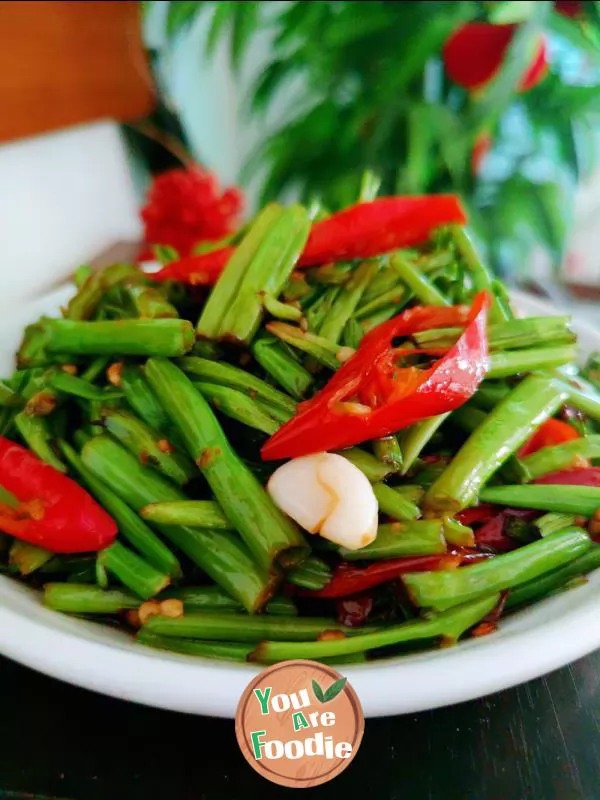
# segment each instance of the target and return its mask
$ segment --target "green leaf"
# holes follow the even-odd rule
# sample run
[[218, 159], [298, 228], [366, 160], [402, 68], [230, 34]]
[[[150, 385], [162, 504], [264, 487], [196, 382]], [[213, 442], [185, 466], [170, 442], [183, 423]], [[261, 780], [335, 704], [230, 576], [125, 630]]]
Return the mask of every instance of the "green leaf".
[[258, 2], [239, 2], [234, 4], [232, 19], [231, 46], [230, 56], [232, 65], [235, 70], [239, 69], [245, 50], [252, 35], [258, 29], [260, 22], [260, 10], [261, 4]]
[[208, 4], [207, 2], [185, 2], [169, 2], [168, 7], [166, 25], [167, 36], [172, 39], [184, 29], [190, 26], [200, 13]]
[[318, 701], [322, 703], [326, 702], [324, 694], [320, 686], [317, 681], [313, 679], [312, 682], [312, 686], [313, 692]]
[[322, 702], [328, 702], [332, 700], [339, 695], [344, 688], [347, 681], [347, 677], [342, 677], [330, 685], [324, 694], [324, 698]]
[[251, 112], [256, 113], [260, 113], [264, 112], [267, 106], [271, 101], [274, 94], [280, 88], [282, 84], [299, 65], [295, 63], [294, 55], [293, 54], [285, 59], [276, 59], [269, 63], [261, 73], [256, 81], [252, 90], [252, 95], [250, 107]]
[[221, 0], [216, 5], [207, 35], [205, 49], [207, 56], [212, 56], [223, 33], [226, 27], [230, 22], [235, 7], [235, 3], [228, 0]]

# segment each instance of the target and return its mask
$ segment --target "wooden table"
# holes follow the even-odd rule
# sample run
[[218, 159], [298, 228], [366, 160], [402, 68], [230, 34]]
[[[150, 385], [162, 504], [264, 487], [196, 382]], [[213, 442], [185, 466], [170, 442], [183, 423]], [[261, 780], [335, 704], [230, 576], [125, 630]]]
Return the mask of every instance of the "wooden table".
[[[593, 800], [600, 797], [600, 651], [544, 678], [476, 701], [421, 714], [367, 721], [364, 741], [356, 758], [347, 771], [330, 784], [310, 791], [309, 796], [317, 800], [339, 797], [386, 800]], [[251, 770], [238, 751], [232, 722], [177, 714], [129, 704], [57, 682], [5, 660], [0, 660], [2, 699], [0, 719], [0, 798], [48, 798], [64, 800], [278, 800], [283, 797], [300, 797], [299, 792], [270, 785]]]

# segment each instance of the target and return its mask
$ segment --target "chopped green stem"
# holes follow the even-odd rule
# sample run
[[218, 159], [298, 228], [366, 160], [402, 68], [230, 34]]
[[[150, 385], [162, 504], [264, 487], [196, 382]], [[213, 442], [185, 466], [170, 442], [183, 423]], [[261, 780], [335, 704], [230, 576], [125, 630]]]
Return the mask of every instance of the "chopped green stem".
[[264, 292], [261, 296], [263, 305], [266, 311], [273, 317], [280, 320], [298, 322], [303, 318], [303, 313], [301, 308], [296, 305], [282, 302]]
[[137, 635], [137, 640], [142, 644], [156, 649], [169, 651], [188, 655], [244, 662], [252, 650], [252, 646], [234, 642], [216, 642], [161, 636], [142, 628]]
[[489, 358], [489, 368], [487, 374], [487, 379], [501, 378], [535, 370], [543, 370], [558, 367], [576, 360], [577, 354], [577, 347], [570, 345], [556, 347], [534, 348], [494, 353]]
[[[261, 608], [273, 592], [275, 581], [253, 563], [247, 550], [237, 536], [228, 533], [180, 526], [166, 526], [160, 526], [161, 532], [226, 591], [239, 600], [247, 610], [252, 612]], [[82, 460], [85, 466], [106, 483], [132, 508], [137, 511], [151, 502], [178, 501], [187, 499], [176, 487], [157, 473], [144, 468], [137, 460], [117, 443], [104, 436], [95, 436], [86, 443], [82, 452]]]
[[[564, 387], [568, 391], [569, 403], [575, 408], [579, 410], [597, 422], [600, 422], [600, 392], [596, 391], [593, 386], [586, 386], [585, 389], [580, 388], [565, 380]], [[577, 382], [581, 383], [579, 378]]]
[[340, 290], [330, 312], [323, 321], [319, 331], [320, 336], [333, 342], [339, 342], [346, 324], [352, 317], [366, 289], [379, 268], [379, 261], [364, 261], [351, 275], [349, 279]]
[[230, 259], [209, 296], [198, 322], [197, 331], [199, 336], [209, 339], [217, 338], [224, 316], [232, 305], [239, 291], [241, 284], [267, 233], [282, 213], [283, 209], [278, 204], [270, 204], [256, 217]]
[[100, 479], [84, 465], [83, 461], [71, 446], [65, 442], [61, 442], [61, 450], [70, 467], [75, 471], [81, 481], [110, 514], [117, 523], [120, 534], [152, 565], [160, 572], [175, 578], [182, 578], [181, 568], [177, 558], [162, 541], [129, 506]]
[[173, 422], [177, 425], [187, 445], [189, 452], [204, 475], [222, 509], [243, 538], [258, 564], [268, 571], [279, 563], [283, 566], [291, 566], [305, 558], [309, 548], [298, 528], [278, 509], [252, 472], [233, 450], [209, 406], [187, 377], [173, 364], [164, 360], [150, 359], [146, 366], [146, 376]]
[[[288, 393], [298, 400], [303, 398], [314, 381], [314, 376], [293, 358], [280, 341], [271, 336], [261, 335], [252, 342], [251, 352], [258, 363], [272, 379]], [[264, 399], [268, 401], [268, 397], [258, 399]], [[293, 409], [290, 413], [294, 413]]]
[[293, 568], [287, 572], [285, 577], [287, 582], [307, 589], [318, 590], [324, 587], [331, 579], [331, 570], [325, 562], [314, 556], [310, 556], [301, 564]]
[[491, 612], [498, 603], [499, 595], [493, 594], [456, 607], [443, 613], [430, 615], [426, 618], [389, 626], [383, 629], [370, 633], [364, 633], [343, 639], [334, 639], [303, 643], [266, 641], [261, 642], [250, 656], [250, 660], [269, 663], [297, 659], [319, 660], [324, 658], [341, 656], [408, 642], [436, 638], [440, 638], [444, 644], [454, 643], [468, 630]]
[[96, 386], [87, 380], [66, 373], [60, 369], [56, 369], [49, 372], [47, 376], [48, 385], [57, 391], [87, 400], [103, 402], [123, 398], [123, 391], [112, 387], [102, 388]]
[[107, 356], [99, 356], [94, 358], [80, 375], [80, 377], [83, 381], [87, 381], [88, 383], [92, 383], [103, 374], [110, 362], [110, 358]]
[[15, 539], [10, 546], [9, 555], [9, 563], [12, 567], [16, 568], [21, 575], [28, 575], [37, 570], [45, 564], [53, 557], [53, 553], [35, 545]]
[[342, 342], [343, 346], [357, 349], [363, 337], [364, 332], [360, 324], [356, 318], [353, 317], [346, 322], [342, 336]]
[[400, 521], [417, 519], [421, 514], [419, 507], [412, 502], [401, 495], [392, 488], [383, 483], [373, 483], [373, 490], [378, 502], [380, 512]]
[[[194, 330], [190, 322], [178, 319], [148, 320], [126, 320], [91, 322], [81, 322], [64, 319], [45, 319], [39, 324], [42, 347], [34, 360], [41, 364], [48, 363], [54, 353], [63, 353], [75, 355], [152, 356], [175, 357], [183, 355], [191, 349], [194, 343]], [[23, 362], [23, 350], [18, 353], [18, 360]]]
[[161, 290], [155, 286], [149, 286], [145, 280], [140, 281], [138, 277], [135, 282], [128, 282], [124, 288], [126, 295], [136, 317], [144, 319], [174, 319], [179, 317], [177, 310], [167, 299]]
[[505, 608], [510, 609], [534, 602], [566, 586], [567, 583], [573, 579], [586, 574], [600, 567], [600, 545], [592, 544], [589, 550], [574, 560], [554, 570], [516, 587], [509, 592], [506, 602]]
[[[570, 326], [571, 318], [567, 316], [561, 317], [545, 317], [518, 319], [493, 324], [489, 326], [488, 336], [490, 349], [494, 351], [499, 351], [525, 348], [542, 347], [551, 341], [553, 345], [562, 344], [570, 344], [576, 342], [576, 337]], [[433, 329], [416, 333], [413, 338], [420, 347], [451, 347], [460, 336], [463, 329], [458, 327]]]
[[116, 576], [121, 583], [136, 594], [145, 599], [153, 597], [165, 588], [170, 582], [170, 577], [160, 572], [138, 555], [117, 541], [107, 548], [98, 553], [98, 562], [109, 572]]
[[398, 255], [395, 255], [390, 258], [390, 264], [398, 276], [419, 301], [425, 305], [442, 306], [450, 305], [449, 301], [429, 279], [410, 261]]
[[340, 553], [345, 560], [379, 560], [413, 556], [435, 555], [446, 553], [446, 544], [443, 534], [442, 520], [417, 520], [379, 525], [376, 539], [370, 544], [358, 550], [348, 550], [340, 547]]
[[450, 229], [453, 242], [458, 253], [471, 275], [473, 283], [473, 288], [477, 291], [483, 289], [487, 289], [493, 302], [490, 311], [490, 318], [492, 322], [502, 321], [510, 318], [503, 303], [499, 303], [494, 292], [494, 281], [491, 273], [480, 257], [469, 234], [465, 228], [457, 225], [451, 225]]
[[376, 482], [382, 481], [395, 471], [392, 466], [381, 461], [374, 455], [359, 448], [356, 447], [338, 452], [366, 475], [370, 482]]
[[269, 435], [275, 434], [280, 425], [274, 418], [265, 413], [255, 400], [240, 391], [224, 386], [203, 382], [194, 382], [194, 385], [215, 410], [250, 427]]
[[379, 460], [388, 465], [398, 472], [402, 470], [403, 462], [403, 453], [399, 443], [398, 438], [394, 435], [390, 435], [373, 441], [373, 447], [374, 453]]
[[424, 448], [430, 441], [440, 427], [449, 416], [450, 412], [435, 416], [414, 424], [405, 429], [401, 437], [401, 449], [403, 456], [403, 463], [402, 474], [406, 474], [414, 464]]
[[123, 367], [121, 374], [121, 386], [127, 402], [136, 414], [153, 429], [166, 433], [170, 427], [170, 421], [161, 405], [145, 379], [141, 370], [137, 365], [128, 364]]
[[323, 323], [331, 311], [340, 291], [340, 286], [329, 286], [316, 301], [309, 306], [305, 316], [310, 331], [316, 334], [318, 334]]
[[280, 406], [291, 413], [295, 412], [295, 402], [287, 395], [275, 389], [266, 382], [242, 369], [223, 362], [218, 362], [196, 357], [187, 357], [178, 361], [178, 366], [187, 374], [195, 379], [199, 379], [204, 383], [211, 383], [224, 386], [244, 392], [252, 397], [259, 397], [275, 405]]
[[600, 458], [600, 435], [595, 434], [588, 437], [577, 439], [553, 446], [544, 447], [532, 454], [518, 460], [519, 467], [522, 471], [524, 482], [531, 481], [549, 473], [580, 465], [582, 459], [589, 459]]
[[14, 407], [21, 406], [23, 401], [19, 394], [17, 393], [3, 381], [0, 381], [0, 406], [7, 407], [5, 406]]
[[[310, 228], [310, 221], [305, 208], [297, 204], [284, 209], [269, 229], [254, 256], [248, 263], [238, 287], [229, 304], [224, 307], [223, 317], [217, 332], [218, 338], [248, 344], [254, 336], [262, 320], [263, 314], [263, 304], [262, 299], [265, 294], [278, 297], [288, 280], [296, 262], [307, 240]], [[217, 284], [222, 280], [227, 280], [228, 264]], [[202, 335], [201, 325], [197, 331]]]
[[293, 413], [279, 406], [272, 405], [272, 404], [259, 398], [254, 398], [253, 402], [257, 408], [261, 410], [263, 414], [278, 423], [278, 427], [292, 418]]
[[383, 309], [390, 307], [394, 308], [398, 312], [402, 306], [406, 304], [411, 299], [412, 295], [405, 287], [399, 283], [387, 291], [375, 297], [367, 302], [363, 302], [358, 308], [355, 315], [357, 319], [362, 320], [370, 317]]
[[368, 316], [361, 316], [361, 325], [365, 334], [367, 333], [379, 325], [393, 317], [400, 312], [401, 307], [396, 304], [389, 304]]
[[91, 319], [105, 295], [113, 288], [132, 276], [140, 276], [137, 271], [131, 264], [114, 264], [102, 270], [91, 272], [80, 287], [77, 293], [69, 302], [64, 313], [66, 319], [80, 321]]
[[117, 409], [103, 408], [101, 416], [102, 426], [144, 464], [154, 468], [179, 485], [186, 485], [197, 473], [194, 465], [185, 454], [177, 451], [174, 447], [162, 434], [151, 428], [133, 414], [127, 411]]
[[563, 513], [549, 512], [540, 517], [535, 521], [534, 525], [538, 529], [540, 536], [544, 537], [568, 527], [572, 527], [576, 521], [576, 515]]
[[192, 527], [208, 528], [216, 530], [232, 530], [232, 525], [222, 511], [218, 504], [213, 501], [199, 500], [185, 500], [172, 502], [156, 502], [142, 507], [139, 513], [142, 517], [150, 522], [163, 525], [184, 525]]
[[563, 485], [529, 484], [531, 485], [512, 485], [487, 487], [480, 492], [480, 501], [515, 507], [574, 514], [588, 518], [592, 516], [600, 507], [600, 487]]
[[566, 391], [554, 378], [533, 374], [520, 383], [485, 419], [470, 436], [444, 471], [429, 489], [425, 497], [425, 505], [430, 511], [457, 510], [471, 504], [487, 481], [498, 469], [531, 435], [542, 423], [556, 412], [566, 398]]
[[506, 590], [540, 576], [576, 559], [592, 546], [591, 540], [584, 530], [573, 527], [526, 545], [516, 550], [459, 569], [405, 574], [401, 578], [411, 598], [416, 605], [441, 611], [491, 593]]
[[324, 265], [310, 270], [308, 274], [309, 278], [311, 284], [340, 285], [345, 284], [355, 268], [354, 264], [350, 263], [343, 263], [337, 262]]
[[308, 332], [303, 331], [300, 327], [289, 325], [285, 323], [269, 323], [265, 326], [268, 331], [279, 339], [309, 355], [321, 364], [335, 370], [340, 366], [340, 362], [336, 357], [340, 350], [340, 346], [321, 336]]
[[124, 590], [116, 589], [104, 590], [97, 586], [85, 584], [69, 583], [49, 583], [44, 586], [43, 604], [56, 611], [79, 614], [109, 614], [116, 613], [123, 609], [137, 608], [140, 604], [140, 599], [132, 593]]
[[144, 627], [147, 631], [165, 636], [184, 637], [196, 639], [256, 642], [266, 638], [274, 640], [303, 641], [316, 639], [326, 631], [343, 631], [350, 635], [356, 631], [328, 618], [309, 617], [257, 616], [251, 617], [213, 612], [193, 612], [177, 618], [158, 616], [150, 617]]
[[462, 524], [455, 519], [447, 516], [442, 519], [444, 536], [445, 540], [450, 544], [460, 547], [474, 547], [476, 544], [475, 536], [471, 528]]
[[14, 416], [14, 425], [27, 446], [30, 449], [42, 460], [49, 464], [61, 472], [66, 472], [66, 467], [54, 450], [51, 443], [53, 438], [49, 423], [46, 417], [36, 416], [31, 416], [23, 410]]
[[[233, 598], [224, 592], [217, 586], [187, 586], [176, 588], [170, 588], [163, 592], [160, 599], [174, 598], [179, 599], [183, 602], [186, 611], [208, 610], [215, 611], [242, 611], [243, 607]], [[272, 598], [266, 605], [264, 611], [269, 614], [289, 616], [297, 615], [298, 611], [292, 599], [280, 594]]]

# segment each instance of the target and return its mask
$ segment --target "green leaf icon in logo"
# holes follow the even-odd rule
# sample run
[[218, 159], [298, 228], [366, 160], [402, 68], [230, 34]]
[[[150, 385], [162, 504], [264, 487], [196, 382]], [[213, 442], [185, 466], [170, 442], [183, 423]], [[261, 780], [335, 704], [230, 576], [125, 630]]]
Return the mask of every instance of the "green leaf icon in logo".
[[338, 696], [345, 686], [347, 679], [346, 677], [342, 677], [331, 684], [324, 693], [322, 689], [316, 680], [312, 680], [312, 687], [316, 698], [322, 703], [326, 703], [334, 699]]
[[326, 702], [325, 699], [324, 694], [320, 686], [317, 681], [313, 679], [312, 682], [312, 688], [316, 698], [322, 703]]

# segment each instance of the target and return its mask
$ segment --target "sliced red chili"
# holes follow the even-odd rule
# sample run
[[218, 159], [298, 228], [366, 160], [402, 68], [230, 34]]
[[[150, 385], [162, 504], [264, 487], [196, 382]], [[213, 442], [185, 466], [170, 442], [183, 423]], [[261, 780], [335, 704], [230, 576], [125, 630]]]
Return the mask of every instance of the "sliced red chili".
[[533, 482], [537, 484], [562, 485], [575, 485], [596, 487], [600, 486], [600, 467], [591, 467], [587, 468], [576, 468], [558, 471], [544, 475]]
[[506, 516], [504, 512], [500, 512], [487, 521], [475, 531], [475, 538], [478, 547], [486, 547], [498, 552], [507, 552], [514, 549], [519, 545], [515, 541], [505, 534], [505, 530]]
[[490, 504], [481, 504], [477, 506], [465, 509], [456, 514], [456, 518], [462, 525], [470, 526], [476, 523], [480, 523], [485, 522], [493, 517], [497, 512], [497, 507]]
[[303, 252], [298, 262], [298, 266], [314, 266], [334, 261], [362, 259], [379, 255], [401, 248], [413, 246], [429, 239], [433, 230], [442, 225], [452, 223], [465, 224], [466, 216], [458, 197], [454, 195], [433, 195], [429, 196], [384, 197], [368, 202], [356, 204], [314, 224]]
[[[450, 411], [460, 406], [474, 394], [485, 376], [487, 365], [487, 334], [486, 330], [488, 299], [486, 292], [480, 292], [470, 310], [466, 306], [442, 307], [415, 307], [374, 329], [363, 338], [357, 351], [313, 398], [299, 405], [295, 416], [281, 427], [263, 446], [261, 453], [264, 460], [291, 458], [321, 451], [336, 450], [393, 433], [423, 419]], [[400, 350], [393, 346], [394, 339], [432, 328], [466, 324], [467, 328], [453, 347], [430, 368], [400, 367], [396, 363]]]
[[149, 276], [153, 279], [159, 281], [173, 280], [192, 285], [213, 285], [216, 281], [226, 265], [229, 259], [235, 250], [233, 246], [228, 246], [197, 255], [184, 258], [169, 263], [159, 271]]
[[326, 586], [319, 590], [303, 590], [299, 593], [305, 596], [324, 598], [341, 598], [360, 593], [379, 585], [397, 579], [401, 574], [409, 572], [457, 568], [461, 562], [462, 557], [458, 555], [443, 555], [439, 556], [425, 556], [393, 559], [371, 564], [366, 567], [358, 567], [343, 561], [334, 571], [332, 578]]
[[49, 465], [41, 461], [30, 451], [5, 438], [0, 436], [0, 484], [21, 503], [15, 508], [0, 505], [0, 530], [15, 537], [57, 553], [75, 553], [101, 550], [111, 544], [117, 536], [117, 527], [114, 521], [81, 486]]
[[519, 452], [519, 457], [525, 457], [545, 447], [554, 446], [576, 439], [581, 438], [579, 433], [573, 426], [568, 423], [558, 419], [550, 418], [543, 423], [523, 446]]

